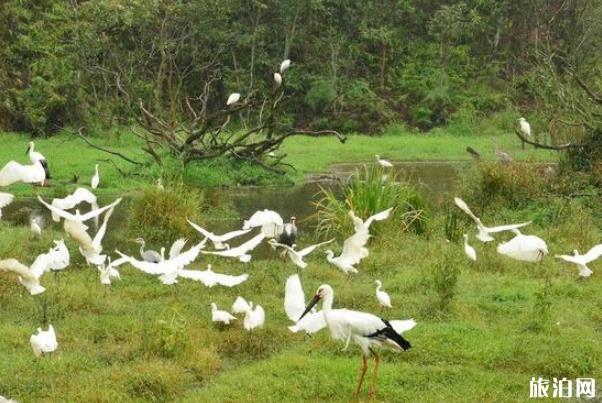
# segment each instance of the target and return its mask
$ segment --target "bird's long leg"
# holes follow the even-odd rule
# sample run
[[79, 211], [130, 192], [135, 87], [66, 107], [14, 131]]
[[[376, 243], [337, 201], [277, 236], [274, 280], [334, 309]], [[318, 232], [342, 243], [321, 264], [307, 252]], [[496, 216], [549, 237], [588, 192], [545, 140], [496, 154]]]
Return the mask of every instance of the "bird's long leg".
[[361, 372], [358, 384], [356, 390], [353, 397], [357, 397], [359, 395], [366, 371], [367, 371], [368, 363], [367, 357], [364, 355], [362, 355], [362, 361], [363, 359], [362, 365]]
[[373, 351], [373, 352], [375, 359], [375, 365], [373, 370], [372, 383], [370, 392], [370, 396], [374, 399], [376, 396], [376, 394], [377, 372], [379, 367], [380, 361], [380, 357], [377, 353]]

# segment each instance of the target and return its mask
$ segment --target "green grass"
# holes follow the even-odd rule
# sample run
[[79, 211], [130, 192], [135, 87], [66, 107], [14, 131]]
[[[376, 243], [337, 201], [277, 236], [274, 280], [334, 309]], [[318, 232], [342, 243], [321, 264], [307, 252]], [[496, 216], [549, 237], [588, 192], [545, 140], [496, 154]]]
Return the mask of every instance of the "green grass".
[[[327, 171], [330, 164], [346, 162], [373, 162], [375, 153], [392, 160], [466, 160], [470, 158], [465, 149], [469, 145], [482, 153], [485, 158], [494, 159], [493, 142], [497, 139], [501, 148], [519, 160], [552, 160], [556, 157], [552, 152], [528, 149], [522, 150], [516, 137], [510, 134], [501, 135], [455, 136], [439, 130], [429, 134], [411, 134], [399, 129], [392, 128], [387, 134], [377, 137], [350, 135], [345, 145], [333, 138], [294, 137], [287, 140], [282, 151], [288, 155], [285, 161], [297, 168], [285, 177], [269, 173], [259, 167], [229, 161], [225, 158], [191, 165], [184, 170], [172, 158], [166, 158], [163, 166], [155, 165], [143, 167], [135, 166], [123, 161], [119, 158], [87, 146], [78, 136], [66, 132], [53, 137], [36, 139], [36, 149], [43, 153], [49, 161], [54, 180], [51, 189], [36, 189], [43, 194], [65, 193], [59, 189], [76, 187], [69, 182], [75, 175], [79, 176], [79, 184], [88, 185], [94, 172], [94, 164], [100, 164], [101, 183], [97, 193], [106, 194], [135, 190], [146, 184], [152, 183], [161, 176], [167, 182], [171, 177], [183, 176], [188, 183], [199, 186], [284, 184], [303, 181], [308, 174]], [[95, 144], [120, 152], [138, 161], [146, 162], [150, 158], [139, 149], [139, 141], [125, 130], [116, 129], [91, 139]], [[29, 163], [25, 152], [29, 138], [25, 135], [3, 132], [0, 136], [0, 163], [4, 164], [10, 160]], [[11, 187], [11, 191], [19, 195], [29, 195], [32, 187], [20, 184]], [[127, 174], [122, 175], [119, 170]]]
[[[297, 271], [291, 263], [274, 259], [256, 260], [247, 265], [233, 261], [202, 258], [191, 267], [204, 267], [209, 260], [219, 272], [251, 274], [248, 281], [232, 289], [216, 287], [210, 289], [184, 279], [175, 287], [162, 286], [158, 280], [124, 265], [121, 279], [108, 289], [100, 285], [96, 271], [83, 265], [70, 240], [74, 264], [56, 277], [48, 273], [42, 280], [48, 292], [35, 298], [26, 294], [13, 275], [0, 272], [0, 394], [23, 401], [161, 401], [218, 402], [349, 401], [358, 375], [360, 357], [358, 348], [352, 345], [346, 352], [325, 330], [311, 337], [288, 332], [289, 321], [282, 310], [285, 278]], [[384, 352], [379, 382], [379, 401], [397, 401], [527, 401], [531, 376], [602, 379], [602, 267], [599, 262], [591, 266], [595, 273], [588, 281], [577, 280], [576, 269], [548, 256], [542, 266], [518, 263], [496, 255], [494, 246], [474, 243], [480, 260], [472, 265], [464, 256], [461, 244], [444, 242], [441, 216], [433, 218], [428, 235], [399, 234], [377, 235], [371, 240], [369, 257], [359, 265], [359, 274], [348, 278], [326, 262], [321, 252], [309, 257], [309, 268], [300, 273], [307, 298], [322, 283], [330, 283], [335, 291], [335, 306], [377, 313], [394, 319], [415, 318], [419, 325], [405, 335], [414, 346], [407, 353]], [[547, 239], [551, 254], [565, 252], [599, 234], [598, 224], [589, 220], [574, 220], [574, 210], [567, 209], [543, 227], [533, 224], [528, 232]], [[220, 308], [228, 309], [238, 294], [266, 309], [266, 325], [250, 334], [242, 329], [241, 320], [226, 329], [211, 324], [209, 304], [215, 301]], [[45, 251], [60, 229], [46, 231], [42, 240], [33, 239], [26, 228], [4, 227], [0, 228], [0, 257], [17, 257], [30, 264], [32, 255]], [[432, 270], [446, 256], [456, 263], [460, 275], [448, 311], [439, 312]], [[29, 335], [42, 324], [42, 304], [46, 303], [48, 319], [56, 328], [60, 348], [50, 356], [36, 360], [29, 345]], [[379, 309], [374, 293], [374, 279], [381, 279], [395, 306], [385, 313]], [[488, 220], [525, 218], [520, 212], [500, 211], [488, 215]], [[546, 275], [551, 279], [543, 309], [541, 303]], [[460, 231], [468, 229], [466, 220], [459, 221]], [[366, 384], [360, 400], [368, 400]]]

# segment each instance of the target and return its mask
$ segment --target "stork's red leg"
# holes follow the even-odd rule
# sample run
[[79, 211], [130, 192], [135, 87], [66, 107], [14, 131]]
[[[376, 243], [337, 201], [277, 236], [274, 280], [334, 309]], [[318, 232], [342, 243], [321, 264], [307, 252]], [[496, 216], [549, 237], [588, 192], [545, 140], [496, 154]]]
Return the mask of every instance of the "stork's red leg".
[[357, 386], [354, 396], [356, 397], [359, 395], [364, 378], [368, 365], [367, 357], [364, 355], [362, 355], [362, 361], [363, 359], [361, 372], [358, 385]]
[[375, 361], [375, 365], [373, 371], [372, 383], [370, 392], [370, 396], [373, 398], [377, 397], [376, 396], [376, 392], [377, 374], [380, 362], [380, 356], [376, 353], [374, 352]]

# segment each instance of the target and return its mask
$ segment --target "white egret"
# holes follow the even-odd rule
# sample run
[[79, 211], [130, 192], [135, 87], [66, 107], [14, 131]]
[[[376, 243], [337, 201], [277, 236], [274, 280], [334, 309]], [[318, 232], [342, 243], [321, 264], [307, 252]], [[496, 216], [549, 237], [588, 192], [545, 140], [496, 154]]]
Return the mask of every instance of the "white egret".
[[162, 183], [162, 179], [160, 178], [159, 177], [156, 181], [156, 188], [161, 191], [165, 191], [164, 185]]
[[277, 213], [275, 211], [264, 209], [255, 212], [249, 220], [245, 220], [243, 224], [243, 230], [258, 227], [260, 227], [266, 238], [274, 238], [280, 234], [284, 225], [282, 217]]
[[228, 98], [227, 102], [227, 106], [233, 105], [239, 101], [241, 97], [241, 94], [239, 93], [232, 93]]
[[289, 69], [292, 63], [290, 59], [285, 59], [285, 60], [281, 62], [279, 70], [282, 75], [287, 69]]
[[231, 320], [236, 320], [237, 318], [232, 315], [228, 312], [223, 310], [218, 310], [217, 306], [215, 303], [211, 303], [212, 321], [215, 322], [220, 322], [226, 324], [224, 325], [229, 325]]
[[2, 208], [3, 208], [7, 206], [11, 203], [12, 203], [14, 199], [14, 195], [8, 193], [0, 192], [0, 219], [2, 216]]
[[367, 360], [371, 353], [375, 359], [375, 363], [370, 394], [376, 396], [376, 385], [377, 373], [380, 361], [380, 357], [376, 351], [375, 347], [388, 347], [396, 351], [407, 350], [412, 346], [402, 335], [403, 332], [413, 328], [415, 324], [415, 320], [394, 321], [390, 322], [368, 313], [343, 309], [332, 309], [334, 292], [331, 286], [323, 283], [319, 288], [301, 316], [300, 321], [322, 299], [322, 311], [327, 325], [334, 339], [346, 342], [345, 349], [352, 339], [362, 350], [362, 369], [355, 393], [355, 397], [359, 394], [368, 365]]
[[303, 269], [307, 267], [307, 263], [303, 259], [317, 248], [324, 245], [328, 244], [334, 241], [334, 239], [324, 242], [312, 245], [303, 249], [299, 251], [295, 250], [296, 245], [294, 243], [291, 248], [291, 246], [277, 242], [273, 239], [267, 242], [273, 247], [279, 247], [283, 248], [289, 257], [292, 262], [299, 267]]
[[356, 216], [353, 210], [349, 210], [348, 214], [352, 219], [354, 226], [355, 232], [365, 231], [369, 231], [369, 228], [374, 221], [381, 221], [389, 218], [391, 212], [393, 208], [389, 208], [371, 216], [364, 221], [360, 218]]
[[511, 231], [515, 229], [521, 228], [531, 223], [531, 221], [517, 224], [512, 224], [493, 227], [488, 227], [484, 226], [480, 219], [474, 215], [466, 203], [461, 199], [457, 197], [454, 197], [454, 201], [457, 206], [474, 220], [477, 225], [478, 233], [476, 236], [476, 238], [483, 242], [489, 242], [495, 239], [489, 234], [506, 231]]
[[210, 264], [205, 271], [193, 270], [179, 270], [177, 273], [178, 277], [181, 277], [201, 282], [206, 286], [210, 288], [216, 285], [220, 285], [228, 287], [232, 287], [242, 283], [248, 279], [248, 274], [244, 274], [236, 276], [213, 272]]
[[123, 198], [118, 198], [112, 203], [104, 207], [92, 210], [82, 215], [77, 209], [75, 214], [72, 214], [55, 206], [53, 206], [47, 203], [38, 195], [38, 200], [52, 212], [56, 213], [60, 217], [65, 219], [69, 221], [84, 222], [91, 219], [96, 217], [119, 204]]
[[152, 262], [140, 261], [130, 256], [124, 254], [117, 250], [115, 252], [127, 260], [128, 263], [134, 267], [148, 274], [155, 275], [159, 275], [162, 282], [167, 285], [177, 283], [178, 271], [182, 270], [186, 266], [192, 263], [198, 256], [201, 250], [205, 245], [205, 241], [202, 241], [185, 252], [181, 253], [176, 256], [156, 263]]
[[282, 76], [280, 73], [276, 72], [273, 75], [274, 81], [274, 85], [276, 89], [280, 87], [282, 83]]
[[13, 272], [19, 275], [19, 283], [27, 289], [31, 295], [37, 295], [43, 293], [46, 289], [40, 285], [39, 278], [41, 274], [34, 273], [31, 269], [15, 259], [11, 258], [10, 259], [0, 260], [0, 271], [4, 271]]
[[294, 333], [304, 331], [310, 335], [326, 327], [326, 323], [322, 311], [317, 312], [315, 309], [308, 313], [300, 320], [299, 319], [303, 313], [306, 305], [305, 296], [298, 273], [289, 277], [286, 282], [284, 304], [285, 311], [289, 319], [296, 323], [295, 325], [287, 327]]
[[364, 230], [355, 233], [344, 241], [342, 253], [335, 258], [333, 250], [326, 250], [327, 260], [347, 274], [352, 273], [357, 273], [357, 269], [353, 266], [361, 262], [359, 261], [369, 255], [368, 249], [365, 246], [370, 236], [368, 232]]
[[232, 313], [237, 314], [245, 313], [250, 307], [249, 303], [242, 297], [238, 296], [233, 304], [231, 308]]
[[19, 182], [44, 185], [46, 177], [46, 172], [41, 162], [37, 162], [30, 165], [23, 165], [14, 161], [9, 161], [0, 171], [0, 187], [8, 186], [14, 183]]
[[12, 399], [8, 399], [3, 396], [0, 395], [0, 403], [18, 403], [18, 401]]
[[381, 291], [382, 286], [382, 282], [380, 280], [376, 280], [375, 283], [377, 285], [376, 290], [376, 296], [379, 302], [382, 307], [391, 308], [392, 308], [391, 301], [389, 294], [382, 290]]
[[41, 237], [42, 233], [42, 229], [36, 217], [32, 217], [30, 221], [30, 229], [33, 234], [39, 237]]
[[100, 276], [100, 281], [102, 285], [111, 285], [111, 280], [114, 279], [121, 280], [120, 272], [115, 268], [122, 264], [127, 262], [127, 259], [122, 258], [115, 260], [117, 261], [112, 261], [110, 257], [108, 257], [109, 264], [105, 265], [104, 263], [97, 266]]
[[252, 256], [248, 253], [260, 244], [264, 240], [265, 236], [261, 231], [260, 233], [248, 241], [234, 248], [230, 248], [222, 251], [203, 251], [202, 254], [212, 254], [224, 257], [238, 258], [241, 262], [246, 263], [250, 262]]
[[99, 171], [99, 164], [96, 164], [95, 167], [95, 174], [92, 178], [91, 181], [91, 185], [92, 189], [97, 189], [97, 188], [99, 185], [100, 180]]
[[530, 137], [531, 135], [531, 129], [530, 125], [524, 117], [520, 117], [522, 118], [519, 118], [520, 130], [523, 135], [527, 137]]
[[38, 255], [32, 264], [30, 268], [32, 274], [39, 279], [45, 272], [51, 271], [59, 271], [64, 269], [70, 264], [70, 257], [69, 252], [63, 240], [53, 242], [56, 244], [54, 248], [50, 248], [48, 253]]
[[544, 240], [534, 235], [524, 235], [517, 229], [511, 230], [516, 234], [514, 238], [497, 246], [497, 251], [499, 254], [507, 256], [516, 260], [536, 263], [541, 261], [544, 256], [548, 254], [548, 249]]
[[393, 165], [390, 161], [383, 159], [381, 159], [379, 155], [375, 155], [377, 163], [382, 167], [385, 168], [392, 168], [393, 166]]
[[146, 244], [143, 238], [139, 237], [133, 241], [140, 245], [140, 255], [143, 261], [151, 263], [157, 263], [162, 262], [163, 258], [159, 252], [150, 249], [146, 250], [145, 249]]
[[34, 142], [29, 142], [28, 147], [26, 152], [32, 164], [40, 163], [44, 169], [45, 173], [45, 179], [51, 179], [49, 167], [46, 158], [39, 152], [35, 151], [35, 147]]
[[589, 263], [599, 258], [602, 254], [602, 244], [598, 244], [590, 249], [586, 254], [580, 255], [577, 250], [574, 250], [574, 255], [556, 255], [555, 257], [563, 260], [570, 263], [577, 265], [579, 272], [579, 276], [584, 277], [590, 277], [593, 273], [591, 269], [586, 265]]
[[36, 357], [39, 357], [46, 353], [54, 352], [58, 348], [58, 344], [55, 331], [52, 325], [49, 325], [47, 331], [44, 331], [40, 328], [37, 329], [37, 333], [34, 333], [30, 338], [30, 342], [34, 353]]
[[253, 310], [253, 304], [251, 301], [249, 304], [249, 309], [245, 312], [245, 316], [243, 322], [243, 326], [245, 330], [250, 331], [258, 327], [262, 327], [265, 321], [265, 312], [262, 306], [258, 304]]
[[468, 243], [468, 236], [469, 235], [465, 234], [463, 235], [464, 241], [464, 251], [466, 255], [470, 260], [475, 261], [477, 260], [476, 250], [470, 245]]
[[252, 230], [250, 229], [233, 231], [221, 235], [217, 235], [212, 232], [206, 230], [198, 225], [187, 219], [188, 223], [198, 232], [202, 235], [210, 240], [213, 244], [215, 249], [221, 250], [226, 248], [225, 242], [236, 237], [246, 234]]
[[[73, 193], [61, 199], [57, 198], [53, 199], [51, 205], [62, 210], [68, 210], [73, 208], [84, 202], [90, 204], [91, 209], [94, 210], [98, 209], [97, 198], [91, 191], [87, 189], [82, 187], [78, 187]], [[55, 222], [59, 222], [61, 217], [54, 211], [52, 211], [52, 218]]]

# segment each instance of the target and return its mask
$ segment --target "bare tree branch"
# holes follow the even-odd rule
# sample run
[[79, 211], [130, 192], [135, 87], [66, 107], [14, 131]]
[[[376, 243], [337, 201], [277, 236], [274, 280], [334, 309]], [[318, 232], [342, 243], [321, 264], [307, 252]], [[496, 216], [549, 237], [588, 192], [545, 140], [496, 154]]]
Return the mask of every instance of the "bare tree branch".
[[124, 155], [119, 152], [110, 150], [100, 146], [96, 145], [91, 142], [82, 134], [82, 129], [83, 131], [84, 127], [80, 127], [77, 132], [78, 135], [91, 147], [104, 152], [117, 156], [130, 163], [138, 165], [143, 165], [143, 163], [131, 159]]

